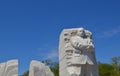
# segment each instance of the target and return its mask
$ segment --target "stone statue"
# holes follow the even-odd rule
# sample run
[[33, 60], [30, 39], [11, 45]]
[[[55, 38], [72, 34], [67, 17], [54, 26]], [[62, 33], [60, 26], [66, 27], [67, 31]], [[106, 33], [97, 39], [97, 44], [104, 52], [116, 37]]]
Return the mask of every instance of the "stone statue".
[[9, 61], [4, 63], [0, 63], [0, 76], [18, 76], [18, 60], [11, 60]]
[[39, 61], [33, 60], [32, 60], [30, 65], [29, 76], [54, 76], [49, 67]]
[[95, 50], [92, 38], [92, 33], [90, 31], [86, 30], [83, 28], [74, 28], [72, 29], [66, 29], [62, 31], [60, 38], [59, 52], [59, 56], [60, 70], [60, 76], [99, 76], [98, 73], [97, 63], [96, 61], [95, 54]]

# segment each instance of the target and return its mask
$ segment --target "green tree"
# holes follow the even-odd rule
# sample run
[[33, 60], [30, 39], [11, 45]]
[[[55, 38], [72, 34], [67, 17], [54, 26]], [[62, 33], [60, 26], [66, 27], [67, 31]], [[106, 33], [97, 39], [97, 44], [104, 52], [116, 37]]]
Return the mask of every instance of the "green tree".
[[59, 66], [58, 62], [53, 62], [55, 63], [51, 66], [50, 67], [51, 70], [54, 74], [54, 76], [59, 76]]
[[29, 71], [27, 71], [22, 75], [20, 76], [29, 76]]
[[115, 57], [111, 58], [111, 63], [114, 68], [114, 70], [119, 70], [120, 72], [120, 55], [119, 57]]
[[[111, 63], [107, 64], [109, 63], [104, 63], [98, 62], [99, 74], [101, 76], [120, 76], [120, 57], [114, 57], [112, 58], [111, 59]], [[59, 76], [59, 62], [53, 62], [52, 60], [48, 59], [41, 62], [43, 62], [43, 63], [50, 67], [51, 71], [54, 73], [54, 76]], [[28, 76], [29, 75], [29, 71], [26, 72], [22, 75], [20, 76]]]
[[54, 74], [54, 76], [59, 76], [59, 63], [57, 62], [53, 62], [52, 60], [48, 59], [44, 61], [42, 61], [42, 62], [50, 67], [51, 70]]
[[112, 66], [109, 64], [104, 63], [100, 63], [98, 64], [99, 70], [99, 75], [102, 76], [110, 76], [111, 75], [111, 71], [114, 69], [113, 66]]
[[109, 76], [120, 76], [120, 71], [114, 70], [112, 72], [111, 70], [111, 75]]

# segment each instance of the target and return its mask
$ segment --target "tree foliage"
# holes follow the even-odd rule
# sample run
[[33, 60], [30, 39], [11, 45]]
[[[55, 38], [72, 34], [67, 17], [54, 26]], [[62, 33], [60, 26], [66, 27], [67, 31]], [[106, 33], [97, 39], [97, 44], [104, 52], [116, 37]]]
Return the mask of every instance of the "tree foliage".
[[22, 75], [20, 76], [29, 76], [29, 71], [27, 71]]
[[53, 62], [52, 60], [48, 59], [44, 61], [42, 61], [42, 62], [50, 67], [51, 70], [54, 74], [54, 76], [59, 76], [59, 63], [57, 62]]
[[111, 58], [111, 63], [114, 68], [114, 70], [119, 70], [120, 72], [120, 55], [119, 57], [115, 57]]
[[[104, 63], [98, 62], [99, 74], [99, 76], [120, 76], [120, 57], [114, 57], [112, 58], [111, 59], [111, 63]], [[52, 60], [46, 59], [48, 60], [42, 61], [42, 62], [50, 67], [51, 70], [54, 74], [54, 76], [59, 76], [59, 66], [58, 62], [53, 62]], [[28, 76], [29, 72], [27, 72], [29, 71], [25, 72], [22, 76]]]
[[113, 68], [110, 64], [100, 63], [99, 65], [98, 63], [99, 71], [99, 75], [102, 76], [110, 76], [111, 74], [111, 70], [112, 72]]
[[111, 59], [111, 63], [108, 64], [104, 63], [100, 63], [100, 61], [98, 65], [99, 69], [99, 75], [102, 76], [120, 76], [120, 57], [114, 57], [112, 58]]

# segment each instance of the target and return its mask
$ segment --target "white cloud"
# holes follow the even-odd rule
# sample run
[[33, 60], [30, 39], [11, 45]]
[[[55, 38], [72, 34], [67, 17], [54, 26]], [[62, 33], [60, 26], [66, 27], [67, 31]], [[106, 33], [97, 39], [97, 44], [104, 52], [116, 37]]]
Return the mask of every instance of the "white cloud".
[[58, 58], [58, 50], [56, 49], [51, 51], [47, 54], [46, 59], [48, 59]]
[[37, 51], [38, 49], [37, 56], [38, 54], [41, 58], [42, 56], [42, 59], [51, 59], [58, 58], [58, 49], [56, 47], [52, 47], [50, 48], [38, 48]]
[[110, 37], [120, 34], [120, 27], [115, 27], [117, 28], [113, 28], [113, 29], [102, 32], [101, 33], [99, 36], [100, 38], [109, 37]]

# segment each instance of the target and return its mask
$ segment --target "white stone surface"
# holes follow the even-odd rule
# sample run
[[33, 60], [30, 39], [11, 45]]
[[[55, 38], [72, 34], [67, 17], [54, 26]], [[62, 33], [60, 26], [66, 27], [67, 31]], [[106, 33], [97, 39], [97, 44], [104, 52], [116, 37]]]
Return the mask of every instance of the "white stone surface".
[[0, 63], [0, 76], [4, 76], [5, 69], [6, 63]]
[[9, 61], [4, 63], [0, 63], [0, 76], [18, 76], [18, 60], [11, 60]]
[[90, 31], [86, 30], [83, 28], [74, 28], [70, 29], [64, 29], [61, 34], [60, 36], [59, 49], [59, 65], [60, 69], [59, 70], [60, 76], [99, 76], [98, 73], [97, 63], [96, 61], [95, 54], [95, 50], [92, 38], [92, 33]]
[[33, 60], [32, 60], [30, 65], [29, 76], [54, 76], [49, 67], [39, 61]]

